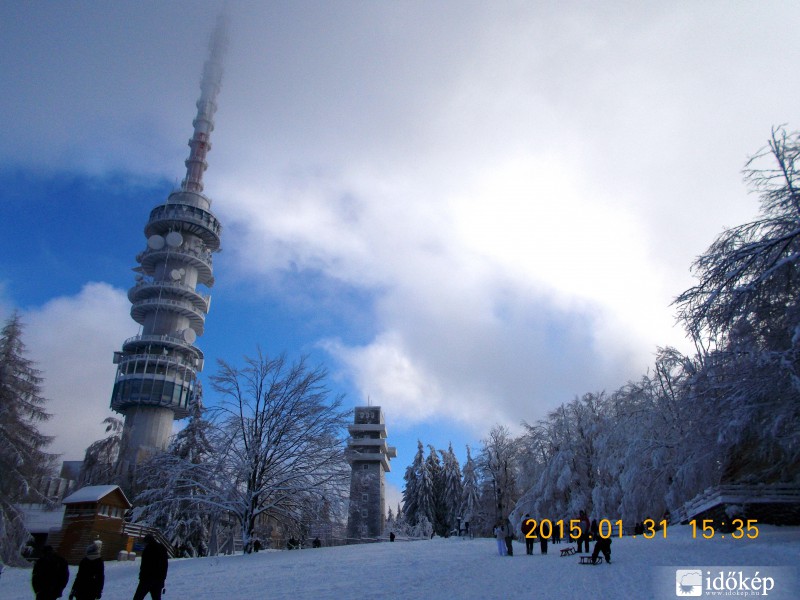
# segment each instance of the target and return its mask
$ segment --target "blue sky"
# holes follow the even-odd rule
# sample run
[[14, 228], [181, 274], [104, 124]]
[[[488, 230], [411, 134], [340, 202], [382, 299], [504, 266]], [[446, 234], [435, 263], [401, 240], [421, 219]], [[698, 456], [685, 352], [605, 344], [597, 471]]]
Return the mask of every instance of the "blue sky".
[[[399, 489], [418, 439], [444, 449], [451, 440], [461, 458], [496, 422], [515, 428], [586, 392], [615, 389], [646, 372], [657, 346], [671, 344], [689, 349], [669, 303], [692, 282], [688, 267], [722, 229], [751, 219], [758, 207], [740, 180], [746, 158], [764, 145], [773, 125], [797, 126], [798, 80], [786, 73], [800, 46], [794, 27], [800, 9], [791, 2], [611, 3], [425, 2], [246, 2], [230, 1], [231, 41], [204, 183], [224, 229], [205, 335], [197, 341], [207, 357], [203, 379], [213, 373], [217, 357], [233, 362], [261, 347], [269, 353], [307, 354], [330, 370], [332, 384], [352, 406], [370, 401], [384, 407], [392, 443], [399, 448], [389, 483]], [[0, 220], [0, 315], [19, 309], [27, 325], [26, 342], [43, 373], [54, 419], [43, 427], [56, 438], [52, 449], [73, 460], [102, 433], [114, 376], [112, 353], [136, 330], [126, 297], [148, 214], [182, 178], [207, 42], [219, 2], [4, 2], [0, 8]]]

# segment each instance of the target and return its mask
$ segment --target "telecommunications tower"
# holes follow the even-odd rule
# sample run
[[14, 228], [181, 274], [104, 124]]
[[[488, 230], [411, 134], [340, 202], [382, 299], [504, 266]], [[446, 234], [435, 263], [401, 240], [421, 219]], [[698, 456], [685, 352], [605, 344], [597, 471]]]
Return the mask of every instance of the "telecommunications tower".
[[165, 449], [172, 431], [173, 420], [187, 417], [195, 393], [196, 377], [203, 367], [204, 353], [194, 345], [197, 336], [203, 334], [205, 319], [210, 303], [210, 296], [197, 290], [198, 284], [209, 288], [213, 285], [212, 254], [220, 250], [220, 223], [210, 210], [211, 200], [203, 194], [203, 174], [207, 167], [206, 156], [211, 147], [209, 139], [213, 130], [217, 96], [221, 87], [223, 55], [227, 45], [227, 23], [222, 15], [218, 20], [210, 42], [210, 55], [204, 66], [193, 135], [189, 141], [190, 153], [186, 162], [186, 175], [179, 189], [171, 193], [165, 203], [152, 209], [144, 229], [147, 246], [136, 258], [139, 265], [135, 285], [128, 291], [132, 318], [141, 325], [140, 334], [123, 341], [122, 350], [113, 354], [117, 372], [111, 400], [111, 408], [125, 417], [117, 470], [124, 476], [155, 452]]

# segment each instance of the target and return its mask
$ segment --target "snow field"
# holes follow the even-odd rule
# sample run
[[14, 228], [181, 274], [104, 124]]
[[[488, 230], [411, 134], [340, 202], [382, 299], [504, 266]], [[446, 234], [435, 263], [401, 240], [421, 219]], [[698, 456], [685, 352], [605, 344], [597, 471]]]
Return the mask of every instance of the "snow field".
[[[471, 540], [454, 538], [287, 551], [263, 551], [257, 554], [171, 560], [165, 598], [188, 599], [258, 600], [301, 599], [392, 599], [427, 600], [450, 599], [515, 599], [575, 597], [574, 593], [586, 593], [577, 597], [627, 600], [677, 596], [673, 589], [657, 590], [659, 567], [689, 568], [715, 565], [744, 566], [792, 566], [795, 583], [777, 582], [785, 588], [790, 584], [794, 593], [788, 597], [800, 598], [800, 588], [796, 582], [800, 555], [800, 528], [760, 526], [757, 540], [734, 540], [730, 538], [692, 539], [690, 527], [670, 526], [667, 539], [615, 538], [612, 544], [612, 565], [579, 566], [577, 555], [561, 558], [559, 550], [566, 545], [550, 545], [548, 555], [540, 555], [537, 543], [534, 556], [526, 556], [524, 543], [514, 542], [514, 557], [499, 557], [494, 539], [483, 538]], [[131, 598], [137, 583], [139, 562], [106, 562], [106, 583], [103, 598], [107, 600]], [[30, 570], [7, 568], [0, 579], [0, 600], [32, 599]], [[77, 568], [71, 566], [66, 598]], [[776, 591], [768, 597], [781, 597]]]

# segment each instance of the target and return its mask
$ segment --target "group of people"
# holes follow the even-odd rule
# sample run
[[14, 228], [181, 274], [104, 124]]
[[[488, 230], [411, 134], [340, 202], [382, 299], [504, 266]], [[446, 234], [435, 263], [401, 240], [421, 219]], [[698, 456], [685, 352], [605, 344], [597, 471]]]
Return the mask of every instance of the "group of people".
[[[153, 600], [160, 600], [165, 588], [165, 584], [168, 568], [168, 558], [166, 549], [149, 533], [144, 539], [145, 546], [142, 552], [139, 574], [139, 583], [133, 597], [134, 600], [143, 600], [148, 592]], [[34, 564], [31, 581], [36, 600], [54, 600], [61, 598], [69, 580], [69, 570], [66, 560], [55, 552], [50, 545], [43, 547], [43, 554]], [[95, 600], [101, 598], [104, 586], [104, 563], [101, 555], [102, 549], [102, 541], [98, 540], [89, 545], [79, 565], [69, 596], [69, 600]]]
[[[577, 540], [577, 553], [590, 552], [590, 541], [595, 541], [595, 546], [590, 559], [594, 563], [600, 561], [599, 556], [601, 552], [607, 564], [611, 561], [611, 536], [603, 537], [599, 535], [599, 529], [597, 519], [590, 522], [585, 511], [581, 509], [578, 519], [580, 534]], [[526, 555], [532, 555], [536, 536], [539, 540], [541, 554], [547, 554], [548, 543], [551, 538], [554, 543], [561, 543], [560, 532], [557, 527], [552, 528], [552, 535], [547, 537], [535, 534], [534, 529], [536, 523], [527, 513], [523, 518], [521, 524], [521, 533], [526, 545]], [[499, 556], [513, 556], [513, 529], [509, 518], [496, 523], [493, 532], [497, 542]]]
[[512, 543], [513, 539], [512, 526], [509, 519], [499, 520], [494, 527], [493, 533], [497, 541], [498, 550], [499, 556], [513, 556], [513, 547]]

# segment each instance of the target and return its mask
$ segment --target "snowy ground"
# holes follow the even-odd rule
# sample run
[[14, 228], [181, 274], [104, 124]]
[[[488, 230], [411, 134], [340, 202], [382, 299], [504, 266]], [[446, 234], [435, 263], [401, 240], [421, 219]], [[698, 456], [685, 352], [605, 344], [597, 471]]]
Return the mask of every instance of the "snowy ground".
[[[537, 544], [534, 556], [525, 555], [524, 544], [516, 542], [514, 557], [498, 557], [494, 539], [442, 539], [301, 550], [170, 561], [165, 600], [174, 599], [354, 599], [490, 599], [569, 598], [613, 600], [676, 598], [676, 569], [700, 568], [715, 575], [714, 566], [726, 565], [725, 573], [761, 567], [760, 573], [773, 575], [776, 585], [767, 598], [800, 598], [800, 528], [760, 526], [757, 540], [736, 540], [718, 535], [712, 540], [692, 539], [689, 527], [670, 526], [667, 539], [622, 538], [612, 541], [612, 565], [581, 566], [576, 556], [561, 558], [558, 550], [566, 545], [551, 545], [547, 556], [540, 555]], [[113, 600], [131, 598], [137, 582], [139, 563], [107, 562], [104, 599]], [[7, 568], [0, 579], [0, 600], [32, 599], [29, 570]], [[70, 582], [63, 598], [67, 597], [77, 567], [70, 567]]]

